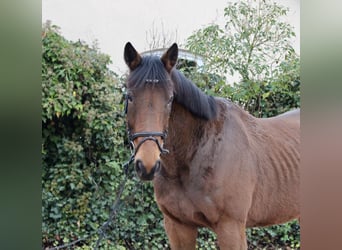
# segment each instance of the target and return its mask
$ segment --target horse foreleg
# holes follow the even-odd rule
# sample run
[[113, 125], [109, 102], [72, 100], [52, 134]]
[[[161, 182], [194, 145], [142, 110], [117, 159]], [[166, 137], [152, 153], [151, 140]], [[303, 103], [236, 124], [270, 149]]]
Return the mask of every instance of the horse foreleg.
[[196, 249], [197, 228], [183, 224], [180, 223], [164, 215], [164, 222], [165, 228], [171, 247], [172, 250], [192, 250]]
[[233, 219], [230, 219], [219, 222], [216, 228], [215, 229], [218, 239], [218, 244], [221, 250], [246, 250], [247, 248], [247, 242], [245, 230], [245, 223], [243, 223]]

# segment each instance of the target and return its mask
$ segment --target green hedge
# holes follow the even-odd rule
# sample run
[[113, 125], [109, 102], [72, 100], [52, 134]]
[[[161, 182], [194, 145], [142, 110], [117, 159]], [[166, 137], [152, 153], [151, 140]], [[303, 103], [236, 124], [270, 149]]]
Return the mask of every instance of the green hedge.
[[[123, 108], [123, 79], [107, 68], [110, 62], [109, 56], [100, 53], [96, 46], [89, 46], [82, 42], [70, 42], [61, 36], [57, 27], [46, 24], [42, 32], [42, 219], [42, 245], [44, 249], [71, 243], [70, 249], [93, 249], [98, 239], [97, 229], [107, 220], [121, 182], [125, 177], [121, 164], [129, 159], [130, 151], [127, 144]], [[129, 179], [124, 191], [117, 216], [106, 232], [105, 238], [100, 242], [100, 249], [166, 249], [169, 244], [163, 227], [162, 216], [155, 203], [152, 184], [140, 182], [135, 176], [132, 169], [133, 177]], [[295, 248], [299, 246], [299, 228], [297, 223], [289, 223], [282, 226], [277, 226], [264, 229], [253, 229], [248, 231], [249, 241], [253, 246], [272, 246], [281, 247], [286, 245]], [[215, 234], [205, 229], [201, 229], [198, 240], [198, 249], [216, 249]], [[232, 87], [228, 90], [220, 95], [232, 94], [236, 101], [242, 87]], [[205, 87], [211, 84], [207, 81], [201, 88], [206, 91], [215, 91]], [[276, 91], [276, 102], [282, 102], [280, 92]], [[266, 88], [262, 91], [270, 91]]]
[[117, 76], [107, 68], [110, 61], [109, 56], [102, 54], [94, 47], [90, 47], [82, 42], [69, 42], [58, 33], [57, 27], [46, 25], [43, 30], [42, 37], [42, 153], [43, 160], [42, 187], [43, 245], [48, 246], [65, 243], [84, 237], [88, 237], [107, 219], [109, 208], [114, 198], [118, 183], [122, 176], [121, 162], [127, 159], [129, 150], [124, 146], [125, 130], [124, 118], [122, 111], [122, 86]]

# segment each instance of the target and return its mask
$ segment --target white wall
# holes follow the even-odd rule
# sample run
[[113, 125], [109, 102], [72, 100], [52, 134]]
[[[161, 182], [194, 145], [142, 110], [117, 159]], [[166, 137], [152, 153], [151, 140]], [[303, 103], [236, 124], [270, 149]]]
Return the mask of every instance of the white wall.
[[[111, 67], [116, 73], [123, 73], [127, 70], [123, 60], [123, 47], [127, 41], [131, 41], [138, 51], [143, 51], [148, 49], [148, 44], [146, 41], [146, 32], [151, 29], [153, 22], [157, 27], [163, 23], [165, 30], [171, 32], [177, 31], [177, 42], [181, 43], [196, 30], [212, 22], [220, 22], [223, 16], [223, 8], [226, 6], [227, 0], [204, 1], [194, 0], [174, 0], [170, 1], [154, 0], [46, 0], [42, 0], [42, 23], [49, 19], [54, 24], [60, 27], [63, 36], [70, 40], [83, 40], [90, 44], [97, 39], [101, 51], [111, 56], [113, 63]], [[289, 21], [295, 28], [297, 38], [294, 42], [295, 49], [299, 52], [299, 0], [276, 0], [283, 5], [290, 7]]]

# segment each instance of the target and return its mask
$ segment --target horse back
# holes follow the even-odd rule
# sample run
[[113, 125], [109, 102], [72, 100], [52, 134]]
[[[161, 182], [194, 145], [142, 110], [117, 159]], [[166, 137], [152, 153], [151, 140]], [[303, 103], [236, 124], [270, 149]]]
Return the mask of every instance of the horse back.
[[276, 116], [275, 117], [275, 118], [282, 119], [290, 120], [296, 122], [300, 123], [300, 109], [294, 109], [278, 115]]

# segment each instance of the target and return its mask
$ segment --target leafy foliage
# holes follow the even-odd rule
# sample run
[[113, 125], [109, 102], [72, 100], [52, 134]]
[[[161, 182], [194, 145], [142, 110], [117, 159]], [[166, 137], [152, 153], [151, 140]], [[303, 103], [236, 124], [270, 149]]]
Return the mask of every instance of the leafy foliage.
[[255, 228], [247, 229], [248, 246], [252, 249], [277, 249], [281, 248], [282, 249], [286, 246], [292, 249], [300, 249], [300, 230], [299, 225], [297, 221], [292, 221], [281, 225], [276, 225], [268, 227], [262, 228]]
[[[267, 117], [279, 114], [292, 108], [300, 106], [299, 93], [300, 95], [299, 57], [291, 46], [291, 40], [295, 35], [291, 26], [280, 19], [287, 14], [288, 9], [268, 0], [253, 0], [251, 1], [241, 1], [229, 4], [224, 10], [226, 21], [224, 28], [214, 23], [193, 33], [187, 40], [186, 47], [191, 51], [204, 57], [206, 61], [201, 75], [194, 71], [186, 71], [187, 75], [202, 87], [209, 94], [223, 96], [237, 102], [252, 114], [258, 117]], [[228, 83], [227, 75], [238, 77], [238, 82]]]
[[[97, 230], [101, 224], [107, 220], [110, 208], [121, 181], [124, 176], [120, 165], [128, 159], [129, 148], [124, 143], [126, 136], [122, 104], [123, 88], [120, 79], [106, 67], [110, 63], [109, 56], [99, 53], [96, 47], [91, 47], [81, 42], [72, 43], [66, 40], [58, 33], [58, 27], [47, 25], [43, 28], [42, 43], [42, 146], [43, 167], [42, 176], [42, 189], [43, 245], [48, 246], [67, 243], [74, 240], [86, 238], [86, 245], [94, 245]], [[135, 182], [133, 178], [128, 184], [124, 194], [125, 200], [131, 201], [127, 204], [127, 209], [122, 211], [119, 221], [120, 230], [114, 228], [112, 236], [115, 240], [115, 246], [125, 245], [124, 238], [128, 242], [142, 242], [145, 237], [145, 231], [149, 228], [155, 228], [154, 223], [160, 225], [161, 215], [153, 201], [153, 195], [151, 187], [144, 196], [147, 201], [141, 201], [141, 195], [133, 187]], [[154, 222], [147, 224], [147, 219]], [[130, 219], [139, 217], [138, 221]], [[148, 218], [140, 217], [145, 214]], [[137, 234], [137, 229], [142, 231]]]
[[240, 1], [233, 3], [229, 3], [224, 10], [224, 15], [226, 22], [224, 27], [214, 24], [208, 26], [195, 32], [187, 41], [187, 47], [192, 51], [198, 54], [203, 55], [206, 60], [206, 71], [223, 76], [224, 74], [239, 75], [242, 81], [253, 80], [259, 80], [273, 77], [272, 73], [279, 63], [288, 53], [292, 53], [291, 38], [295, 36], [292, 28], [288, 23], [281, 21], [281, 17], [287, 14], [288, 9], [268, 0], [263, 1], [259, 0], [254, 0], [250, 1]]

